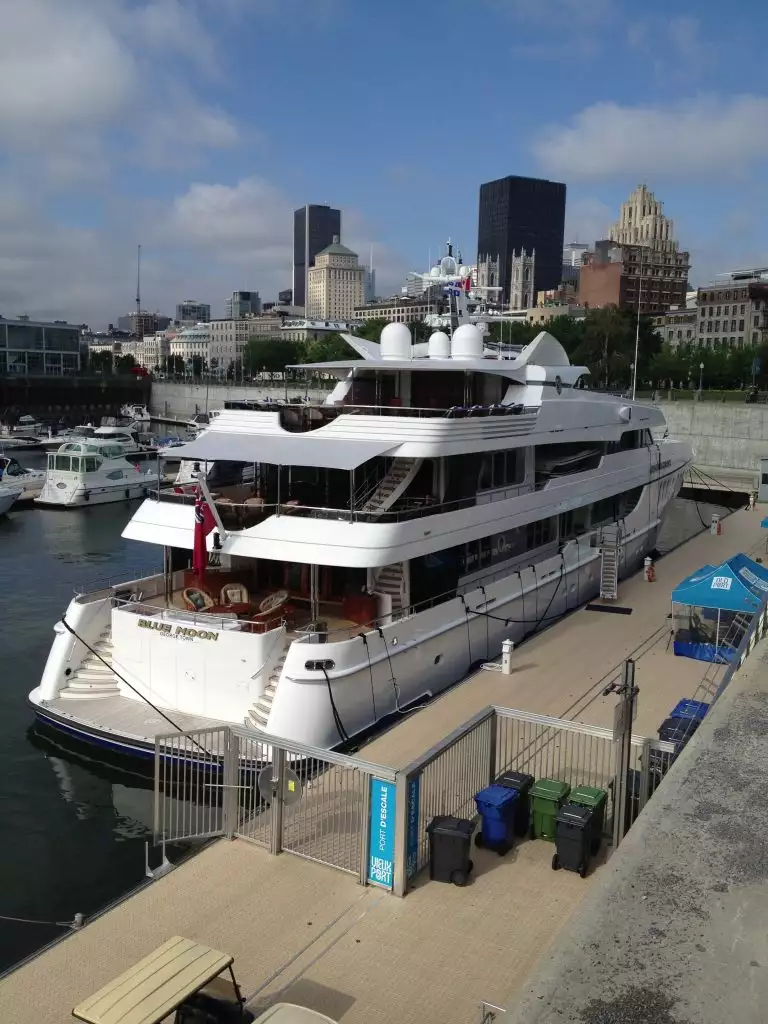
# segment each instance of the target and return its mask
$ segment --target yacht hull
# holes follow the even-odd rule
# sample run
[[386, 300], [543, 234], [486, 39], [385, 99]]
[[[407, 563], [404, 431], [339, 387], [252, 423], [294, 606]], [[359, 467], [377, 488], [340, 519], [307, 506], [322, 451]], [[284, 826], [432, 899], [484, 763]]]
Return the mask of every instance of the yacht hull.
[[144, 481], [138, 483], [122, 484], [116, 487], [97, 486], [86, 489], [80, 487], [74, 490], [63, 490], [59, 494], [51, 487], [44, 488], [42, 493], [35, 500], [35, 504], [46, 507], [55, 508], [73, 508], [82, 507], [133, 500], [145, 497], [151, 487], [156, 486], [156, 481], [152, 480], [148, 482]]

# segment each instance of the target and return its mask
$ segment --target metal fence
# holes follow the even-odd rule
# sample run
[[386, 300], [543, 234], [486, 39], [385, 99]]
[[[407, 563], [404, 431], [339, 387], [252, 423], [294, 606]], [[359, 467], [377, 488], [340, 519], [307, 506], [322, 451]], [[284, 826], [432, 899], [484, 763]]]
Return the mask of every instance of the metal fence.
[[155, 842], [214, 836], [241, 837], [259, 844], [274, 853], [287, 852], [357, 875], [363, 883], [369, 881], [372, 787], [392, 787], [392, 813], [377, 825], [387, 844], [393, 845], [395, 770], [329, 751], [295, 743], [242, 727], [223, 727], [157, 736], [155, 750], [155, 811], [154, 830]]

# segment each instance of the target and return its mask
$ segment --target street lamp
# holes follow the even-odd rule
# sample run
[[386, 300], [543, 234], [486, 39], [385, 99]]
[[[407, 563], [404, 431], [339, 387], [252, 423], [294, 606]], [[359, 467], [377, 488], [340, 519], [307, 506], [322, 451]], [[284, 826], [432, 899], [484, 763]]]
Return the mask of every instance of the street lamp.
[[633, 383], [633, 400], [635, 393], [635, 364], [633, 361], [630, 365], [631, 374]]
[[643, 263], [644, 251], [642, 247], [640, 250], [640, 270], [638, 288], [638, 294], [636, 324], [635, 353], [632, 386], [632, 400], [634, 401], [636, 397], [636, 392], [637, 374], [636, 370], [639, 360], [639, 344], [640, 336], [641, 308], [643, 284]]
[[699, 367], [700, 371], [699, 390], [700, 394], [703, 390], [703, 377], [704, 363], [700, 361]]

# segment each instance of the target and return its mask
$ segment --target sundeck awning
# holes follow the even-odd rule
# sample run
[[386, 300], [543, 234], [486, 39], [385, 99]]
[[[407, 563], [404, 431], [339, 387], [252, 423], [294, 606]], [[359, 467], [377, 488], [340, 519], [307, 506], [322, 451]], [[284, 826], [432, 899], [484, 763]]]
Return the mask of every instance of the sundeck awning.
[[236, 462], [302, 466], [346, 470], [350, 470], [399, 446], [391, 440], [363, 440], [318, 436], [319, 432], [302, 434], [252, 434], [209, 429], [187, 444], [169, 450], [168, 455], [173, 458], [206, 461], [227, 460]]
[[74, 1017], [89, 1024], [157, 1024], [163, 1020], [187, 999], [233, 963], [234, 957], [176, 935], [71, 1011]]

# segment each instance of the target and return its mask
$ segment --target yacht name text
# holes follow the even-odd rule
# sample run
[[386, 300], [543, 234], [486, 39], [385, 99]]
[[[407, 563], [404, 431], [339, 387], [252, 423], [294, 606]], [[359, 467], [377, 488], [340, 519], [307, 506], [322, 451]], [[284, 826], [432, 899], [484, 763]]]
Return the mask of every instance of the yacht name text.
[[189, 639], [218, 640], [218, 633], [214, 631], [202, 629], [197, 629], [180, 625], [174, 626], [170, 623], [148, 619], [140, 618], [138, 624], [140, 628], [152, 629], [164, 635], [184, 639]]

